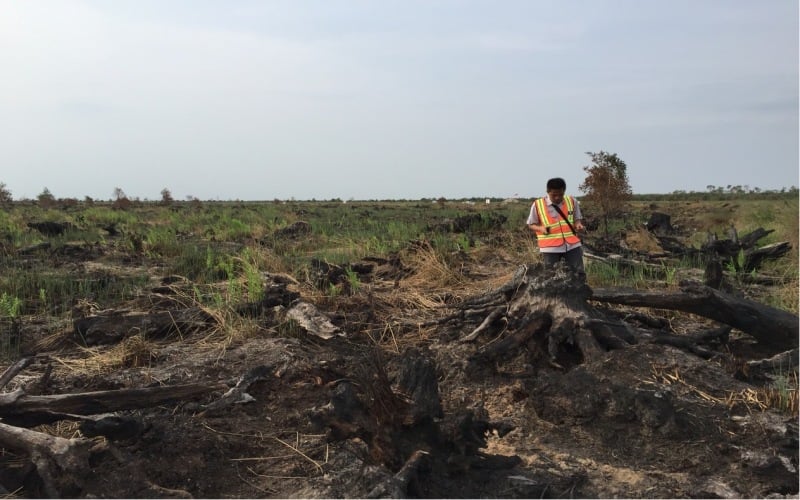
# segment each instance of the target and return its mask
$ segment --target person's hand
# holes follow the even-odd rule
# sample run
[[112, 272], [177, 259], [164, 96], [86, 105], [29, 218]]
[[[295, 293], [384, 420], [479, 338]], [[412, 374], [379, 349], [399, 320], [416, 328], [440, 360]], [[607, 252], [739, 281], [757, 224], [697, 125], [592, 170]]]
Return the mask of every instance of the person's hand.
[[581, 221], [576, 221], [575, 226], [576, 230], [579, 232], [583, 232], [585, 231], [585, 227], [582, 223]]

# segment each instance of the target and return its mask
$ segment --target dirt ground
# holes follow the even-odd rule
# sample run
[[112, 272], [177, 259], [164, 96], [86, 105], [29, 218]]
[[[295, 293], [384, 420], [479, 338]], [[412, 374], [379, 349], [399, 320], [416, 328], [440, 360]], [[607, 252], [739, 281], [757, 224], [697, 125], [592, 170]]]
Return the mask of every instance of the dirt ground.
[[[84, 436], [77, 422], [64, 421], [37, 429], [69, 438], [90, 439], [94, 446], [87, 468], [65, 495], [90, 498], [339, 498], [352, 497], [509, 498], [798, 498], [798, 418], [759, 406], [752, 396], [765, 382], [742, 376], [740, 363], [770, 356], [752, 338], [734, 329], [727, 344], [718, 348], [728, 356], [707, 360], [673, 346], [640, 343], [609, 351], [598, 360], [561, 368], [525, 348], [491, 369], [475, 371], [467, 361], [479, 348], [497, 340], [482, 337], [475, 342], [459, 342], [475, 325], [436, 327], [436, 320], [452, 315], [459, 300], [503, 284], [519, 265], [489, 252], [483, 260], [465, 259], [475, 282], [451, 288], [451, 296], [437, 297], [438, 307], [420, 307], [423, 298], [412, 299], [413, 269], [396, 276], [373, 276], [358, 294], [322, 300], [289, 283], [288, 287], [315, 304], [340, 332], [327, 340], [301, 328], [288, 328], [280, 305], [254, 317], [255, 332], [222, 340], [205, 332], [148, 341], [146, 348], [114, 370], [94, 369], [85, 349], [65, 341], [37, 351], [37, 361], [13, 380], [6, 390], [40, 381], [50, 365], [52, 372], [40, 395], [197, 383], [236, 385], [240, 378], [260, 368], [263, 375], [245, 389], [249, 397], [228, 405], [217, 405], [226, 390], [216, 390], [196, 399], [118, 413], [136, 421], [135, 433], [114, 438]], [[409, 350], [434, 369], [441, 413], [405, 424], [392, 419], [392, 408], [379, 408], [374, 390], [384, 373], [391, 391], [399, 392], [402, 364]], [[0, 482], [13, 497], [43, 496], [41, 479], [23, 454], [4, 452]], [[331, 414], [339, 415], [371, 412], [371, 431], [343, 432]], [[710, 323], [700, 318], [671, 313], [674, 331], [697, 330]], [[484, 434], [462, 443], [464, 433], [447, 429], [475, 429], [490, 421]], [[53, 326], [28, 324], [22, 333], [41, 342], [41, 332]], [[402, 466], [420, 449], [413, 473], [406, 475]], [[652, 250], [653, 240], [640, 234], [642, 249]], [[115, 348], [105, 345], [91, 351], [99, 357]], [[382, 424], [395, 432], [381, 438]], [[349, 423], [368, 427], [353, 415]]]

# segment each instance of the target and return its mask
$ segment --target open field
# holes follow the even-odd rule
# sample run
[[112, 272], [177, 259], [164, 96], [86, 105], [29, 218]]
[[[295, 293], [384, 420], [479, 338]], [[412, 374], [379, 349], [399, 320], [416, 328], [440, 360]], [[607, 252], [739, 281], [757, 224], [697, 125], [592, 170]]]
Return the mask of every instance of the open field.
[[[115, 411], [136, 425], [135, 437], [91, 436], [85, 419], [64, 416], [33, 428], [48, 435], [91, 441], [90, 461], [60, 493], [74, 496], [171, 497], [340, 497], [344, 496], [495, 497], [723, 497], [797, 495], [797, 344], [792, 364], [758, 374], [747, 368], [782, 351], [737, 328], [691, 348], [679, 346], [676, 337], [696, 339], [725, 323], [682, 311], [580, 302], [589, 317], [624, 323], [634, 316], [657, 326], [625, 345], [609, 344], [591, 356], [576, 342], [548, 359], [546, 345], [533, 338], [477, 368], [472, 361], [523, 330], [511, 320], [515, 296], [487, 332], [464, 341], [482, 322], [465, 305], [517, 279], [524, 264], [534, 277], [541, 259], [525, 222], [530, 200], [475, 202], [443, 201], [311, 201], [134, 203], [122, 210], [101, 202], [44, 208], [19, 202], [0, 210], [0, 348], [4, 365], [32, 359], [4, 390], [22, 389], [31, 396], [200, 384], [209, 389], [200, 395]], [[591, 206], [582, 207], [591, 229], [583, 240], [598, 258], [587, 258], [588, 289], [618, 289], [680, 294], [686, 282], [703, 283], [710, 234], [720, 240], [766, 230], [757, 247], [786, 244], [789, 250], [748, 270], [745, 250], [721, 260], [722, 290], [728, 297], [760, 304], [795, 317], [798, 312], [798, 197], [742, 196], [708, 200], [674, 197], [634, 200], [605, 232]], [[0, 485], [22, 497], [46, 495], [48, 480], [27, 464], [26, 452], [5, 445]], [[406, 378], [408, 365], [433, 367], [437, 411], [425, 406]], [[666, 240], [644, 227], [654, 211], [670, 215], [672, 227]], [[257, 372], [241, 403], [226, 405], [223, 393]], [[469, 439], [461, 432], [466, 424], [487, 426]], [[434, 412], [397, 419], [410, 406]], [[645, 340], [664, 334], [674, 345]], [[687, 251], [663, 248], [667, 240]]]

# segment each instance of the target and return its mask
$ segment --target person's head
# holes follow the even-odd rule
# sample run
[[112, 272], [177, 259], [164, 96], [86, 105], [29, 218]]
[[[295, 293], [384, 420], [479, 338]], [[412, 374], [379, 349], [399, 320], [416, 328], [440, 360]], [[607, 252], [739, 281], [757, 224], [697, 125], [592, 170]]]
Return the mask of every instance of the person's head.
[[561, 178], [552, 178], [547, 181], [546, 187], [548, 196], [551, 202], [556, 204], [560, 204], [563, 200], [566, 188], [566, 182]]

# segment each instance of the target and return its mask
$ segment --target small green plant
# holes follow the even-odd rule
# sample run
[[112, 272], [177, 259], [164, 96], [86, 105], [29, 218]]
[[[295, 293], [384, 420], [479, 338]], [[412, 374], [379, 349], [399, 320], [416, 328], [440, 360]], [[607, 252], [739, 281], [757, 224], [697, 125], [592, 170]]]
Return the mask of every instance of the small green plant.
[[175, 233], [167, 228], [163, 227], [157, 227], [149, 229], [144, 237], [143, 248], [148, 256], [157, 257], [173, 257], [180, 254], [182, 250]]
[[669, 267], [665, 264], [663, 264], [663, 271], [665, 278], [665, 280], [668, 286], [672, 286], [676, 284], [676, 279], [678, 268], [676, 267]]
[[591, 263], [586, 266], [587, 275], [587, 279], [593, 286], [615, 286], [620, 283], [621, 275], [619, 267], [616, 263]]
[[4, 292], [0, 297], [0, 356], [10, 359], [15, 359], [19, 357], [20, 345], [19, 318], [22, 308], [22, 302], [18, 297], [10, 295]]
[[3, 292], [0, 296], [0, 317], [14, 319], [18, 318], [21, 312], [23, 303], [22, 300], [15, 296]]
[[798, 372], [796, 371], [787, 374], [783, 373], [778, 374], [771, 386], [773, 397], [772, 405], [781, 411], [796, 416], [798, 413]]
[[743, 249], [740, 249], [736, 256], [726, 263], [726, 269], [729, 273], [733, 274], [737, 274], [741, 272], [744, 268], [746, 260], [746, 257]]
[[256, 302], [261, 300], [264, 294], [264, 285], [262, 280], [261, 273], [256, 262], [256, 255], [248, 246], [243, 252], [241, 261], [246, 282], [248, 300], [251, 302]]
[[464, 251], [468, 251], [472, 245], [471, 238], [465, 233], [460, 233], [456, 239], [456, 244], [460, 250]]
[[348, 282], [350, 293], [351, 295], [357, 293], [361, 286], [361, 282], [359, 278], [358, 273], [354, 271], [349, 267], [345, 269]]

